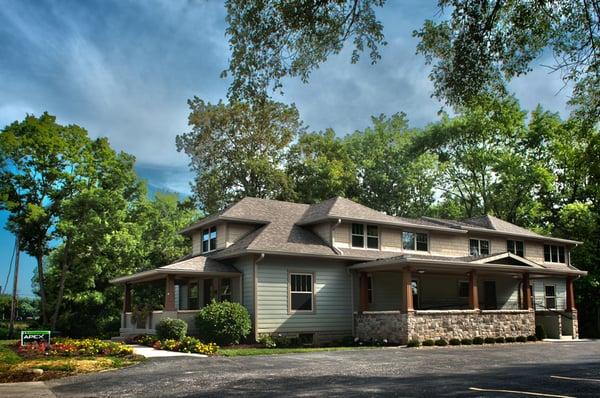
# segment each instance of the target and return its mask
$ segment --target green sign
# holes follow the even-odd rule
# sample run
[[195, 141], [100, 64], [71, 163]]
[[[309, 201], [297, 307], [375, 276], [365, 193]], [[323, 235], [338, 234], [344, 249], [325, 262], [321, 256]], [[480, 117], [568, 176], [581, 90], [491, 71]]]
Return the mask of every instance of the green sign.
[[50, 337], [51, 331], [21, 331], [21, 345], [25, 346], [26, 345], [32, 344], [36, 342], [38, 343], [42, 343], [50, 344]]

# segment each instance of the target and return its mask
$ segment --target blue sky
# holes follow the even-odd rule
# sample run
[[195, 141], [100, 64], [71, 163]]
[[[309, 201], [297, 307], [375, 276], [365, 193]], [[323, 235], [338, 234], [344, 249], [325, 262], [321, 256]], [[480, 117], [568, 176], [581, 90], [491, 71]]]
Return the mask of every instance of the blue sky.
[[[229, 51], [225, 30], [225, 11], [221, 1], [195, 0], [134, 1], [126, 0], [77, 1], [5, 0], [0, 8], [0, 128], [31, 113], [38, 115], [44, 111], [54, 114], [62, 124], [74, 123], [86, 128], [93, 137], [108, 136], [114, 148], [136, 155], [137, 171], [153, 188], [188, 193], [190, 176], [185, 155], [176, 151], [174, 136], [187, 131], [188, 99], [195, 95], [213, 102], [225, 98], [228, 82], [218, 77], [227, 66]], [[332, 127], [340, 136], [368, 126], [372, 115], [405, 111], [414, 127], [435, 121], [442, 104], [431, 98], [432, 85], [428, 79], [429, 69], [415, 52], [416, 40], [410, 35], [427, 18], [435, 18], [438, 12], [435, 1], [416, 0], [404, 1], [390, 1], [379, 13], [389, 45], [382, 49], [382, 61], [371, 66], [367, 58], [355, 65], [350, 64], [350, 48], [330, 59], [313, 74], [308, 85], [295, 80], [285, 81], [285, 94], [279, 100], [296, 104], [305, 123], [314, 131]], [[511, 89], [527, 110], [540, 103], [547, 109], [567, 115], [568, 88], [561, 91], [562, 83], [558, 75], [549, 73], [539, 65], [552, 63], [549, 59], [535, 60], [533, 73], [512, 82]], [[0, 284], [4, 285], [14, 238], [10, 233], [0, 228]], [[24, 255], [18, 293], [30, 295], [34, 260]], [[0, 214], [0, 226], [5, 226], [6, 214]]]

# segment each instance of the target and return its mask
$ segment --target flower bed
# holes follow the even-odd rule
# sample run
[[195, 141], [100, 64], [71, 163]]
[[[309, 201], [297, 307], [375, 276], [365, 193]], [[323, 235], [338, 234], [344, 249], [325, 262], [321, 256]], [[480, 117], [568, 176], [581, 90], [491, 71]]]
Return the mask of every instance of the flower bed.
[[184, 337], [179, 340], [171, 339], [159, 340], [156, 336], [148, 335], [141, 335], [132, 339], [135, 343], [155, 348], [164, 350], [188, 353], [196, 353], [208, 355], [212, 355], [217, 353], [219, 347], [214, 343], [204, 343], [197, 339], [189, 336]]
[[64, 339], [57, 338], [50, 346], [44, 343], [36, 343], [24, 346], [17, 343], [17, 351], [21, 356], [28, 357], [33, 357], [45, 355], [58, 356], [109, 356], [122, 357], [132, 355], [133, 351], [131, 347], [119, 342], [109, 342], [96, 339], [72, 339], [68, 338]]

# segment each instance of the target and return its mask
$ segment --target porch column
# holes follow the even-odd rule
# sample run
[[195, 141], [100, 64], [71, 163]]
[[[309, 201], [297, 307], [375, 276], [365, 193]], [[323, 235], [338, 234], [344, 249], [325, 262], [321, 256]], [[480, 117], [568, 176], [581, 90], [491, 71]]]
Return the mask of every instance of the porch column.
[[403, 281], [403, 289], [402, 289], [404, 297], [403, 304], [402, 312], [408, 313], [414, 311], [413, 299], [412, 282], [412, 277], [411, 268], [407, 267], [403, 269], [402, 279]]
[[360, 272], [359, 278], [360, 292], [360, 297], [359, 308], [361, 312], [364, 311], [368, 311], [368, 277], [366, 272]]
[[166, 276], [165, 297], [165, 302], [164, 311], [176, 311], [175, 300], [175, 276], [169, 274]]
[[474, 269], [473, 271], [469, 272], [469, 308], [473, 310], [479, 310], [478, 286], [477, 273]]
[[575, 305], [574, 288], [573, 283], [574, 279], [572, 276], [568, 276], [566, 282], [566, 310], [569, 311], [574, 311], [576, 310]]
[[132, 311], [131, 294], [131, 284], [127, 282], [124, 286], [124, 294], [123, 309], [123, 313], [130, 312]]
[[523, 275], [522, 286], [523, 308], [525, 310], [531, 310], [532, 308], [532, 302], [531, 291], [529, 287], [530, 285], [530, 278], [529, 273], [524, 273]]

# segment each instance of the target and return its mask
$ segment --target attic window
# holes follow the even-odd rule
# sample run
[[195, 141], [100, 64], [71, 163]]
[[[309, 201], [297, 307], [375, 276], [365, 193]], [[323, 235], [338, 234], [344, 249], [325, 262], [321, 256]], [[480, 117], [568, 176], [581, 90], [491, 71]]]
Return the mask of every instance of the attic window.
[[365, 241], [366, 243], [366, 248], [373, 249], [379, 249], [379, 236], [378, 227], [375, 225], [367, 225], [363, 224], [353, 223], [352, 226], [352, 238], [351, 236], [352, 243], [352, 247], [365, 248]]
[[210, 252], [216, 250], [217, 232], [217, 228], [218, 227], [214, 226], [203, 230], [202, 235], [202, 252], [205, 253]]
[[524, 242], [522, 241], [511, 240], [507, 240], [507, 251], [521, 257], [524, 257]]
[[544, 245], [544, 262], [561, 263], [565, 263], [565, 250], [564, 246], [548, 245]]
[[403, 231], [402, 236], [403, 246], [404, 250], [424, 251], [428, 251], [428, 235], [425, 233], [416, 233], [407, 231]]
[[469, 242], [469, 249], [470, 255], [475, 256], [486, 255], [490, 254], [490, 244], [488, 240], [474, 239], [470, 239]]

